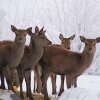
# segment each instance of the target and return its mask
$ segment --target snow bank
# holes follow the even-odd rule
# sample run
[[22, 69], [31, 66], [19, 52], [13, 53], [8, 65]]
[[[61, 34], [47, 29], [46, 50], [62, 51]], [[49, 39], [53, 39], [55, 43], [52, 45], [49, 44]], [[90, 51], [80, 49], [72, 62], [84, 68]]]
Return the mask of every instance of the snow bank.
[[92, 91], [89, 91], [85, 89], [79, 88], [73, 88], [66, 90], [61, 96], [59, 99], [60, 100], [100, 100], [100, 99], [96, 93]]
[[0, 90], [0, 100], [21, 100], [18, 96], [11, 91], [9, 90]]

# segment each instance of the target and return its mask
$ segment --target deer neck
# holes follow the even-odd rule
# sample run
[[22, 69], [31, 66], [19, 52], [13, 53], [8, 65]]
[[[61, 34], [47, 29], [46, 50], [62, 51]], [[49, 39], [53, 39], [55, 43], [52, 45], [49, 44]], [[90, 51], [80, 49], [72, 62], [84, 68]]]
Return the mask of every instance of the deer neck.
[[19, 55], [22, 56], [24, 52], [25, 44], [25, 42], [21, 43], [16, 42], [16, 37], [14, 43], [13, 41], [12, 49], [12, 53], [16, 54], [17, 55], [21, 54]]
[[31, 49], [32, 47], [32, 41], [30, 41], [29, 46]]
[[84, 62], [83, 67], [85, 68], [89, 67], [92, 63], [94, 55], [94, 53], [89, 53], [84, 50], [82, 54], [82, 57]]
[[34, 64], [38, 63], [38, 62], [41, 58], [43, 54], [43, 47], [39, 44], [41, 43], [34, 43], [33, 45], [32, 43], [31, 54], [31, 59]]

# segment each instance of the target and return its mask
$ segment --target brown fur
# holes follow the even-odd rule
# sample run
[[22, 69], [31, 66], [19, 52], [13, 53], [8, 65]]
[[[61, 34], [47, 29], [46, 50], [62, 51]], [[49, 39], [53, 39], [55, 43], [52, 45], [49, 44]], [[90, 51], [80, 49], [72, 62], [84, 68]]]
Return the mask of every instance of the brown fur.
[[[61, 41], [61, 47], [67, 50], [70, 50], [71, 40], [73, 40], [75, 36], [75, 35], [72, 36], [68, 38], [63, 38], [65, 37], [61, 34], [60, 33], [59, 38]], [[57, 75], [53, 73], [51, 73], [50, 76], [51, 76], [52, 88], [52, 94], [56, 94], [56, 77]], [[60, 96], [64, 90], [64, 82], [65, 76], [63, 75], [61, 75], [61, 81], [60, 90], [58, 95]]]
[[10, 73], [11, 74], [9, 70], [11, 69], [15, 69], [13, 68], [17, 67], [21, 60], [24, 53], [24, 50], [26, 38], [27, 32], [32, 28], [29, 28], [25, 30], [17, 29], [15, 26], [11, 25], [11, 28], [13, 32], [14, 32], [16, 36], [14, 41], [12, 45], [8, 45], [2, 46], [0, 48], [0, 69], [3, 73], [3, 74], [5, 77], [7, 81], [8, 87], [8, 89], [13, 89], [12, 86], [11, 78], [10, 75], [11, 77]]
[[[16, 69], [12, 69], [14, 70], [10, 70], [12, 82], [12, 85], [18, 87], [19, 85], [19, 80], [18, 75]], [[12, 45], [13, 43], [13, 41], [6, 40], [4, 41], [0, 41], [0, 47], [3, 46], [8, 45]], [[2, 71], [0, 72], [1, 76], [1, 88], [0, 86], [1, 89], [5, 89], [4, 79], [4, 75], [3, 75]]]
[[[47, 38], [45, 35], [45, 32], [43, 31], [43, 27], [38, 33], [37, 31], [34, 35], [32, 32], [30, 32], [31, 40], [30, 46], [25, 47], [25, 50], [24, 55], [21, 62], [20, 63], [17, 69], [18, 71], [19, 78], [20, 84], [20, 94], [21, 98], [24, 98], [22, 90], [22, 83], [24, 76], [25, 78], [27, 88], [27, 92], [25, 93], [27, 93], [27, 97], [31, 98], [30, 99], [30, 100], [34, 100], [33, 99], [31, 92], [31, 82], [30, 84], [31, 80], [31, 70], [33, 70], [35, 65], [36, 65], [41, 58], [42, 56], [44, 47], [51, 43]], [[37, 28], [36, 26], [35, 30]]]
[[[34, 70], [34, 87], [34, 92], [41, 93], [42, 89], [41, 79], [40, 79], [42, 71], [41, 66], [37, 65]], [[59, 37], [60, 41], [61, 39], [61, 47], [66, 49], [69, 50], [70, 48], [70, 44], [72, 39], [73, 40], [75, 36], [75, 35], [72, 36], [68, 38], [64, 38], [62, 34], [60, 34]], [[56, 94], [56, 74], [52, 73], [50, 74], [52, 85], [52, 94]], [[62, 75], [61, 78], [61, 84], [59, 94], [61, 94], [64, 90], [64, 75]], [[36, 88], [35, 85], [36, 84], [37, 84], [37, 88], [36, 90], [35, 87]], [[60, 46], [60, 45], [56, 45], [59, 46]]]
[[[48, 77], [51, 72], [61, 75], [66, 75], [67, 79], [67, 88], [69, 88], [72, 86], [70, 85], [74, 83], [74, 80], [86, 70], [91, 64], [93, 60], [94, 54], [96, 50], [96, 43], [100, 42], [100, 38], [92, 39], [87, 39], [84, 37], [80, 36], [81, 41], [85, 43], [85, 47], [82, 53], [72, 52], [73, 51], [68, 51], [60, 47], [55, 45], [50, 45], [52, 46], [45, 47], [42, 59], [40, 60], [40, 64], [42, 67], [42, 77], [41, 77], [43, 89], [44, 96], [44, 100], [49, 100], [47, 91], [47, 87], [46, 85], [47, 79]], [[73, 83], [71, 83], [72, 81]]]

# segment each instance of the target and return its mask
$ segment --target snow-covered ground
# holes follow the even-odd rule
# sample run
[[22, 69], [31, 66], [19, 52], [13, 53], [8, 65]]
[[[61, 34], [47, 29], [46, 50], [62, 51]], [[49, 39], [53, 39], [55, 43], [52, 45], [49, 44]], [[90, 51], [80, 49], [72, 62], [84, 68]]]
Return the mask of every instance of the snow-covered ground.
[[[49, 95], [51, 96], [52, 100], [100, 100], [100, 76], [86, 75], [81, 75], [78, 79], [78, 86], [77, 88], [73, 88], [73, 86], [71, 89], [67, 89], [66, 86], [66, 80], [65, 82], [65, 86], [64, 84], [65, 89], [64, 93], [60, 96], [62, 97], [58, 97], [57, 95], [52, 95], [52, 91], [51, 80], [49, 77], [47, 84], [48, 90]], [[60, 84], [60, 78], [58, 74], [57, 79], [57, 84], [56, 82], [57, 86], [57, 92], [59, 92]], [[31, 81], [32, 87], [32, 92], [33, 90], [34, 82], [33, 78], [34, 74], [32, 71], [32, 83]], [[23, 84], [23, 90], [26, 91], [26, 84], [24, 79]], [[6, 86], [7, 88], [7, 85]]]
[[[33, 27], [33, 31], [34, 31], [34, 27], [37, 25], [40, 29], [43, 25], [46, 30], [46, 34], [48, 37], [52, 42], [53, 43], [60, 43], [59, 37], [58, 39], [59, 34], [63, 34], [66, 37], [68, 37], [74, 34], [76, 35], [75, 39], [73, 41], [71, 48], [74, 51], [81, 52], [83, 49], [84, 45], [80, 40], [79, 36], [81, 35], [86, 37], [87, 38], [93, 38], [100, 37], [100, 0], [42, 0], [42, 3], [41, 0], [0, 0], [0, 40], [8, 39], [12, 40], [14, 39], [14, 35], [11, 31], [10, 25], [12, 24], [16, 26], [18, 28], [22, 28], [26, 29], [28, 27]], [[93, 74], [97, 75], [100, 74], [100, 62], [99, 64], [100, 58], [100, 52], [99, 54], [100, 48], [100, 44], [97, 44], [97, 49], [95, 55], [94, 60], [91, 66], [91, 69], [89, 70], [88, 71], [89, 74]], [[29, 42], [29, 38], [27, 38], [27, 45]]]
[[0, 100], [21, 100], [19, 96], [14, 93], [10, 90], [0, 90]]
[[79, 77], [78, 80], [78, 87], [76, 88], [72, 88], [68, 90], [69, 89], [65, 90], [65, 91], [61, 96], [59, 99], [60, 100], [100, 100], [100, 76], [95, 76], [87, 75], [83, 75]]
[[[71, 48], [73, 52], [74, 51], [80, 52], [83, 50], [84, 44], [80, 41], [79, 36], [82, 35], [88, 38], [93, 38], [100, 37], [100, 0], [42, 0], [42, 3], [41, 0], [0, 0], [0, 40], [13, 40], [15, 36], [14, 35], [11, 31], [10, 26], [12, 24], [19, 28], [26, 28], [32, 26], [34, 31], [36, 24], [40, 29], [43, 25], [45, 28], [47, 33], [46, 34], [50, 40], [54, 43], [60, 43], [60, 41], [58, 37], [61, 32], [65, 37], [68, 37], [74, 34], [76, 35], [75, 39], [73, 40]], [[91, 66], [87, 71], [86, 73], [90, 75], [83, 75], [78, 78], [78, 88], [74, 89], [67, 90], [65, 84], [65, 91], [60, 98], [60, 100], [100, 100], [100, 77], [98, 76], [92, 76], [95, 75], [100, 75], [100, 44], [97, 44], [97, 48], [93, 62]], [[52, 92], [51, 83], [50, 77], [48, 80], [48, 90], [50, 96]], [[57, 91], [59, 91], [60, 83], [60, 78], [58, 75], [57, 80]], [[26, 91], [26, 90], [25, 80], [23, 83], [23, 90]], [[27, 45], [29, 42], [29, 37], [27, 37]], [[34, 83], [32, 78], [32, 80], [32, 91]], [[34, 75], [32, 72], [32, 76]]]
[[[86, 75], [81, 75], [78, 79], [78, 86], [77, 88], [73, 88], [72, 86], [72, 88], [68, 90], [66, 87], [66, 80], [65, 83], [65, 91], [61, 96], [59, 99], [60, 100], [100, 100], [100, 76]], [[57, 95], [53, 96], [51, 95], [52, 91], [51, 81], [49, 77], [47, 84], [48, 90], [49, 95], [54, 99], [51, 100], [55, 100], [59, 97], [55, 96]], [[57, 86], [57, 92], [59, 91], [60, 85], [60, 78], [58, 74], [57, 79], [57, 84], [56, 82]], [[25, 80], [23, 83], [23, 88], [25, 92], [26, 89]], [[33, 79], [32, 80], [32, 91], [33, 89], [33, 83], [34, 83]], [[32, 78], [33, 78], [34, 74], [32, 71]], [[57, 97], [56, 98], [56, 99], [53, 98]]]

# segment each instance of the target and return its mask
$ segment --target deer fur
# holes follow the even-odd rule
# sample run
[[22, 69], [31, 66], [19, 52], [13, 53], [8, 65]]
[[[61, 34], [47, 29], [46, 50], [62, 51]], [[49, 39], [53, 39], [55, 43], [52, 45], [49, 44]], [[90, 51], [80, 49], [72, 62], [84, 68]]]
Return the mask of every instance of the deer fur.
[[[41, 80], [40, 76], [41, 78], [42, 69], [40, 65], [37, 65], [34, 70], [34, 77], [35, 75], [34, 80], [34, 92], [41, 93], [42, 91], [42, 87]], [[72, 36], [68, 38], [64, 38], [64, 37], [61, 33], [59, 36], [60, 41], [61, 40], [61, 47], [66, 49], [69, 50], [70, 50], [71, 39], [72, 40], [73, 40], [75, 36], [75, 35]], [[56, 94], [56, 74], [52, 73], [50, 74], [52, 85], [52, 94]], [[59, 94], [61, 94], [64, 90], [64, 75], [61, 75], [61, 84]], [[37, 88], [36, 88], [35, 84], [37, 84]], [[60, 46], [60, 45], [58, 45], [56, 46]]]
[[[61, 47], [67, 49], [65, 50], [70, 50], [71, 43], [71, 39], [72, 41], [75, 37], [75, 35], [72, 36], [68, 38], [63, 38], [65, 37], [61, 34], [60, 33], [59, 38], [61, 41]], [[56, 94], [56, 79], [57, 75], [53, 73], [50, 74], [52, 85], [52, 94]], [[64, 90], [64, 82], [65, 76], [63, 75], [61, 75], [61, 81], [60, 90], [58, 95], [60, 96]]]
[[45, 31], [43, 31], [43, 27], [40, 31], [37, 32], [36, 30], [38, 30], [38, 28], [36, 25], [35, 30], [36, 33], [34, 33], [30, 32], [31, 40], [30, 45], [25, 47], [25, 50], [24, 55], [18, 67], [17, 68], [18, 73], [19, 77], [20, 85], [20, 94], [21, 98], [24, 98], [22, 90], [22, 86], [23, 78], [25, 77], [26, 84], [27, 88], [27, 92], [25, 93], [27, 93], [27, 97], [31, 98], [30, 99], [30, 100], [34, 100], [33, 96], [32, 98], [31, 89], [31, 70], [33, 70], [35, 65], [36, 65], [41, 58], [43, 53], [44, 47], [48, 45], [49, 44], [51, 44], [51, 40], [50, 42], [45, 35]]
[[[12, 85], [18, 87], [19, 87], [19, 80], [17, 72], [17, 70], [15, 69], [11, 70], [10, 69], [11, 77]], [[13, 41], [5, 40], [4, 41], [0, 41], [0, 47], [3, 46], [8, 45], [12, 45], [13, 43]], [[0, 74], [1, 78], [1, 84], [0, 88], [3, 89], [5, 89], [4, 78], [3, 72], [1, 70]]]
[[31, 30], [31, 28], [25, 29], [27, 30], [17, 29], [15, 26], [11, 25], [11, 29], [15, 34], [15, 36], [16, 34], [15, 39], [12, 45], [8, 45], [2, 46], [0, 48], [0, 69], [3, 73], [3, 74], [5, 77], [8, 85], [8, 89], [10, 90], [13, 89], [12, 86], [11, 77], [10, 77], [11, 75], [10, 70], [16, 68], [20, 62], [23, 56], [24, 52], [26, 37], [26, 36], [29, 30]]
[[94, 55], [96, 50], [96, 43], [99, 43], [100, 41], [100, 37], [99, 37], [95, 39], [86, 39], [85, 37], [81, 36], [80, 37], [81, 41], [85, 43], [85, 45], [84, 49], [82, 53], [80, 53], [69, 51], [58, 46], [54, 45], [48, 46], [44, 48], [44, 52], [42, 57], [40, 61], [40, 64], [42, 68], [42, 77], [41, 75], [42, 84], [43, 88], [44, 100], [49, 100], [48, 95], [47, 89], [47, 85], [46, 85], [49, 74], [52, 72], [56, 74], [62, 75], [66, 75], [67, 79], [67, 88], [70, 88], [71, 86], [71, 84], [73, 84], [76, 78], [82, 74], [91, 64], [93, 60]]

